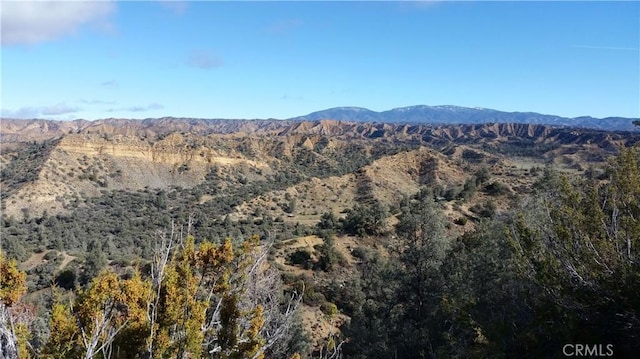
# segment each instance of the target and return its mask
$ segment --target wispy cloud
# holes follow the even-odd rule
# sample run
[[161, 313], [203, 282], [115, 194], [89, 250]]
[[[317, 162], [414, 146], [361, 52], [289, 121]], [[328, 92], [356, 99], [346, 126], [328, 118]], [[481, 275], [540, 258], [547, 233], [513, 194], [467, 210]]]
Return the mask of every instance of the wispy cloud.
[[272, 34], [285, 34], [295, 30], [295, 29], [299, 28], [303, 25], [303, 21], [299, 19], [295, 18], [293, 19], [289, 19], [277, 22], [265, 28], [265, 32]]
[[2, 35], [1, 40], [3, 45], [26, 44], [34, 44], [52, 40], [76, 32], [82, 25], [89, 24], [97, 26], [103, 30], [113, 27], [108, 21], [109, 15], [115, 11], [115, 1], [31, 1], [2, 1], [1, 24]]
[[151, 103], [151, 104], [144, 106], [134, 106], [115, 108], [111, 108], [105, 111], [108, 112], [143, 112], [155, 110], [159, 110], [164, 108], [164, 106], [160, 104], [156, 103]]
[[2, 117], [24, 119], [28, 119], [44, 117], [49, 117], [62, 115], [74, 113], [78, 112], [80, 109], [76, 107], [72, 107], [62, 103], [50, 106], [30, 106], [22, 107], [16, 110], [2, 109]]
[[223, 59], [207, 50], [193, 50], [189, 55], [187, 60], [187, 64], [192, 67], [202, 69], [210, 69], [220, 67], [223, 65]]
[[100, 86], [105, 87], [118, 87], [118, 82], [114, 80], [109, 80], [100, 83]]
[[75, 107], [71, 107], [64, 104], [59, 104], [45, 107], [41, 107], [42, 115], [47, 116], [54, 116], [73, 113], [78, 112], [79, 109]]
[[640, 48], [634, 47], [622, 47], [606, 46], [602, 46], [582, 45], [573, 45], [570, 47], [578, 48], [593, 49], [612, 50], [633, 51], [640, 51]]
[[156, 103], [152, 103], [146, 106], [135, 106], [126, 108], [126, 110], [133, 112], [144, 112], [152, 110], [157, 110], [162, 109], [165, 107], [163, 105]]

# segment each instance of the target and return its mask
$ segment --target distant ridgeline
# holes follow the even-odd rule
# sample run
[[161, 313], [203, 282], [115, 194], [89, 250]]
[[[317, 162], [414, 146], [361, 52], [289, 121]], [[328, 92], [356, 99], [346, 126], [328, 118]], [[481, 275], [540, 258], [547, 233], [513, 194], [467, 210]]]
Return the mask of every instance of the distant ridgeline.
[[135, 136], [141, 138], [163, 137], [172, 133], [188, 133], [200, 135], [223, 134], [240, 134], [263, 135], [280, 137], [291, 135], [317, 135], [365, 139], [385, 138], [389, 140], [417, 142], [425, 144], [454, 143], [471, 143], [500, 138], [516, 138], [535, 142], [542, 141], [547, 142], [551, 141], [563, 144], [598, 143], [605, 141], [623, 141], [629, 145], [636, 142], [640, 127], [632, 125], [639, 120], [616, 118], [603, 119], [598, 121], [615, 123], [600, 130], [576, 119], [575, 126], [565, 126], [559, 119], [557, 124], [545, 125], [530, 123], [509, 122], [501, 123], [497, 122], [456, 124], [433, 123], [431, 124], [406, 121], [388, 122], [369, 122], [347, 121], [342, 118], [334, 119], [315, 119], [323, 116], [311, 114], [309, 119], [267, 120], [198, 119], [190, 118], [152, 118], [140, 120], [126, 119], [115, 119], [60, 121], [36, 119], [29, 120], [7, 119], [0, 120], [0, 131], [3, 143], [38, 141], [54, 139], [71, 134], [89, 134], [107, 136]]
[[458, 124], [499, 123], [515, 123], [536, 124], [598, 129], [610, 131], [640, 131], [640, 129], [632, 124], [639, 119], [617, 117], [597, 118], [586, 116], [572, 118], [528, 112], [506, 112], [483, 108], [471, 108], [455, 106], [432, 106], [420, 105], [416, 106], [405, 107], [379, 112], [357, 107], [338, 107], [311, 113], [307, 115], [294, 118], [291, 120], [309, 120], [330, 119], [348, 121], [371, 122], [402, 123]]
[[88, 121], [80, 119], [72, 121], [55, 121], [34, 119], [26, 120], [16, 120], [3, 118], [0, 127], [3, 136], [9, 136], [19, 129], [23, 130], [28, 129], [53, 133], [72, 133], [76, 132], [95, 133], [109, 133], [112, 129], [125, 127], [128, 131], [144, 130], [158, 133], [180, 131], [189, 131], [203, 134], [216, 133], [220, 134], [242, 132], [266, 132], [277, 133], [285, 127], [294, 126], [300, 122], [326, 120], [334, 121], [379, 124], [438, 125], [436, 126], [451, 125], [506, 124], [549, 125], [547, 126], [593, 129], [613, 132], [620, 131], [640, 132], [640, 118], [609, 117], [597, 118], [586, 116], [572, 118], [528, 112], [507, 112], [490, 109], [453, 106], [433, 106], [419, 105], [378, 112], [358, 107], [337, 107], [283, 120], [273, 119], [254, 119], [250, 120], [232, 119], [205, 119], [168, 117], [139, 120], [109, 118], [93, 121]]

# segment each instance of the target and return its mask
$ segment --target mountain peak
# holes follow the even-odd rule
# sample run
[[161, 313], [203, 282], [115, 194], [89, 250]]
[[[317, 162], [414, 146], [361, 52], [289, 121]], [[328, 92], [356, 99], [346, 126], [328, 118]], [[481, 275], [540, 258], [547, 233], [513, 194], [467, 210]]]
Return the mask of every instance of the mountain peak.
[[329, 110], [341, 110], [359, 112], [372, 112], [372, 111], [366, 108], [360, 107], [349, 106], [345, 107], [336, 107]]
[[474, 110], [473, 109], [465, 107], [458, 106], [452, 105], [439, 105], [437, 106], [433, 106], [432, 108], [441, 110], [452, 111], [470, 110]]

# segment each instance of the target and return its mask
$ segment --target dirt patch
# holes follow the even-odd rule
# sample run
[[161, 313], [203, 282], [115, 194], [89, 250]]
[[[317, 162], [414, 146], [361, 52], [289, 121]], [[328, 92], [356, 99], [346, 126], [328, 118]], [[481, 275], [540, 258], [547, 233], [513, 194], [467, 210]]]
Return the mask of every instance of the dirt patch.
[[71, 262], [78, 257], [69, 255], [65, 252], [58, 252], [54, 250], [49, 250], [38, 253], [34, 253], [25, 261], [20, 264], [20, 269], [27, 271], [32, 269], [36, 267], [41, 264], [49, 262], [43, 258], [50, 252], [58, 253], [58, 256], [62, 256], [63, 258], [61, 262], [56, 271], [59, 271], [63, 269]]
[[44, 262], [44, 258], [46, 254], [50, 252], [51, 251], [43, 251], [45, 252], [38, 253], [34, 253], [25, 261], [20, 265], [21, 269], [26, 271], [30, 270], [34, 268], [38, 265]]
[[333, 336], [337, 336], [340, 332], [340, 327], [349, 319], [346, 315], [339, 313], [330, 317], [323, 313], [319, 308], [302, 305], [301, 309], [303, 326], [311, 338], [312, 344], [314, 351], [318, 350], [322, 347], [326, 347], [330, 337]]
[[306, 247], [311, 251], [313, 251], [315, 245], [322, 244], [323, 241], [320, 237], [313, 235], [307, 236], [294, 238], [283, 242], [283, 245], [290, 249], [296, 249]]
[[65, 252], [62, 252], [63, 257], [64, 257], [62, 262], [58, 268], [58, 270], [62, 270], [63, 269], [72, 261], [77, 258], [77, 257], [69, 255]]

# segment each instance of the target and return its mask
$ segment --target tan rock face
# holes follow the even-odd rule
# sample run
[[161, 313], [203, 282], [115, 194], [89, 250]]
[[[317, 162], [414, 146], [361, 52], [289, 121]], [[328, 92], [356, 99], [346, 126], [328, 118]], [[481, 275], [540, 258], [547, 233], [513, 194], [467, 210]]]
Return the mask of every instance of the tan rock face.
[[6, 214], [21, 218], [25, 208], [32, 214], [36, 215], [46, 211], [50, 214], [63, 212], [65, 206], [76, 199], [101, 195], [101, 190], [140, 190], [146, 188], [168, 188], [172, 186], [191, 187], [201, 183], [213, 166], [226, 167], [238, 167], [245, 166], [257, 168], [267, 173], [273, 172], [266, 163], [246, 158], [238, 152], [232, 149], [226, 150], [214, 147], [216, 143], [200, 136], [183, 136], [179, 134], [172, 134], [158, 141], [151, 143], [136, 136], [109, 136], [90, 134], [73, 134], [65, 136], [51, 152], [41, 169], [36, 180], [25, 185], [7, 199]]

